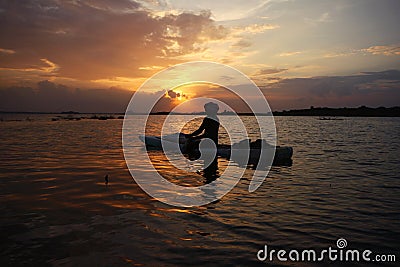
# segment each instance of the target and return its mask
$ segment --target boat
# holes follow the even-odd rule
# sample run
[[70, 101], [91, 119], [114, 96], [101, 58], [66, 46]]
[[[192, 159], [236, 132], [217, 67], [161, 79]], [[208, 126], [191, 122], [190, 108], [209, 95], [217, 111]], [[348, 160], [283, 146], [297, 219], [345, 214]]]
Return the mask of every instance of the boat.
[[[273, 165], [278, 166], [291, 166], [292, 162], [293, 148], [288, 146], [276, 146], [274, 151], [274, 147], [267, 143], [265, 140], [259, 139], [253, 142], [249, 139], [245, 139], [237, 143], [231, 145], [223, 144], [218, 145], [217, 150], [217, 156], [231, 160], [238, 163], [240, 166], [249, 165], [256, 166], [260, 161], [260, 157], [263, 156], [267, 162], [269, 154], [274, 152]], [[174, 150], [179, 151], [185, 154], [191, 154], [192, 158], [197, 158], [200, 154], [198, 149], [191, 151], [186, 151], [186, 143], [187, 137], [183, 134], [180, 133], [176, 134], [166, 135], [162, 138], [158, 136], [148, 136], [140, 135], [139, 138], [149, 149], [163, 150]], [[247, 159], [247, 148], [251, 150]], [[264, 153], [261, 155], [262, 149]]]
[[320, 117], [317, 119], [322, 120], [343, 120], [343, 118], [331, 117]]

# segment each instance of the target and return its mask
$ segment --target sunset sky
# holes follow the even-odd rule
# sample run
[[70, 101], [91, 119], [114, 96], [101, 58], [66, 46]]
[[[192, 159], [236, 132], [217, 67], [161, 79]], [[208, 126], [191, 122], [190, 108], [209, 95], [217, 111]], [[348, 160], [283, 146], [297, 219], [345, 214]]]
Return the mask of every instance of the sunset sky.
[[[238, 69], [251, 78], [262, 90], [273, 110], [304, 108], [311, 106], [350, 107], [363, 105], [372, 106], [400, 106], [400, 0], [245, 0], [217, 1], [153, 0], [141, 1], [119, 0], [74, 0], [68, 1], [54, 0], [32, 1], [0, 1], [0, 111], [57, 111], [74, 110], [84, 112], [124, 112], [131, 96], [143, 82], [157, 72], [175, 64], [199, 60], [223, 63]], [[186, 99], [198, 97], [215, 97], [223, 101], [226, 95], [214, 87], [195, 86], [167, 92], [160, 110], [167, 109]]]

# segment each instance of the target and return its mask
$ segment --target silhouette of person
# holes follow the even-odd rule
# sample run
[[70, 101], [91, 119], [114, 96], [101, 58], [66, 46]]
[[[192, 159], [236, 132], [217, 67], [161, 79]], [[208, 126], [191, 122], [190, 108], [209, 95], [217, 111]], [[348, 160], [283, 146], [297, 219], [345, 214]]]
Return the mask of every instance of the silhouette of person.
[[[200, 126], [197, 130], [190, 134], [185, 135], [192, 138], [192, 139], [196, 139], [209, 138], [217, 145], [218, 145], [219, 120], [217, 116], [217, 113], [219, 109], [219, 106], [215, 103], [211, 102], [204, 104], [204, 108], [207, 115], [203, 120], [202, 124]], [[203, 131], [204, 131], [204, 134], [200, 135]]]
[[[194, 151], [197, 145], [198, 146], [201, 139], [205, 138], [209, 138], [214, 142], [216, 147], [218, 146], [218, 136], [219, 128], [220, 124], [217, 115], [219, 108], [218, 104], [211, 102], [204, 104], [204, 108], [207, 115], [198, 129], [190, 134], [187, 134], [188, 140], [186, 144], [186, 149], [189, 153]], [[203, 174], [207, 181], [205, 182], [209, 183], [218, 178], [217, 172], [218, 170], [218, 166], [217, 157], [215, 157], [209, 166], [204, 169], [204, 174]]]

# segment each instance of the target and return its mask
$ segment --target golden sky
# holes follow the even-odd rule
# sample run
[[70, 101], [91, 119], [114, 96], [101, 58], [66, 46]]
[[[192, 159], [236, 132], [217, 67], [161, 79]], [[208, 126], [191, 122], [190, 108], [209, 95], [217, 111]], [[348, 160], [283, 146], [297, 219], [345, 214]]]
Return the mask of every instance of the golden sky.
[[[119, 0], [73, 0], [69, 1], [47, 0], [31, 1], [1, 1], [0, 9], [0, 110], [59, 111], [66, 109], [76, 109], [83, 111], [124, 111], [131, 95], [147, 79], [157, 72], [175, 64], [199, 60], [212, 61], [229, 65], [249, 76], [263, 91], [272, 108], [276, 110], [314, 106], [392, 106], [400, 104], [400, 35], [398, 30], [400, 2], [396, 0], [371, 1], [367, 0], [272, 0], [222, 1], [148, 0], [141, 1]], [[188, 97], [202, 96], [224, 98], [224, 94], [203, 87], [180, 92]]]

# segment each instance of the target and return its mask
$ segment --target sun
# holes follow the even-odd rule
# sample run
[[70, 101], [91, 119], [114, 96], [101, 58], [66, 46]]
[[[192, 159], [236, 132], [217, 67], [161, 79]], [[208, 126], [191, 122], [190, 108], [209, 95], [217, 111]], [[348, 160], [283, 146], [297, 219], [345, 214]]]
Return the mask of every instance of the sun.
[[174, 91], [177, 93], [177, 97], [176, 98], [179, 102], [180, 100], [181, 102], [184, 97], [184, 93], [181, 91]]

